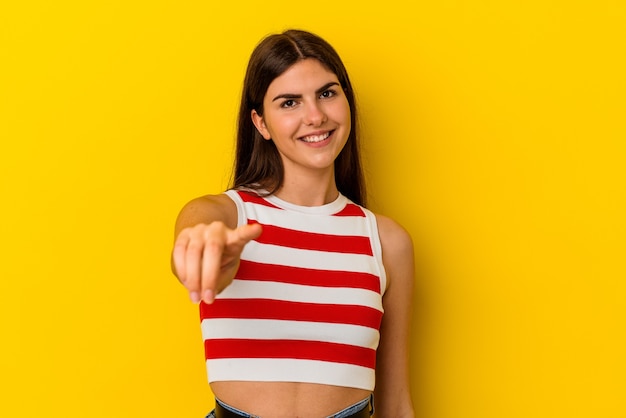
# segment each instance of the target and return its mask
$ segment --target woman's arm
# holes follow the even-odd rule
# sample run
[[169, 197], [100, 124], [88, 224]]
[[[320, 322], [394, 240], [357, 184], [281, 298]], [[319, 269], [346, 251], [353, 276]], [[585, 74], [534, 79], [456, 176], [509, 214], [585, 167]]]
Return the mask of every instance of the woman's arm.
[[383, 298], [384, 313], [381, 328], [381, 338], [377, 354], [377, 361], [375, 399], [376, 413], [376, 418], [413, 418], [414, 414], [409, 387], [408, 358], [408, 349], [414, 276], [414, 262], [413, 245], [409, 234], [398, 224], [389, 218], [377, 214], [377, 219], [383, 254], [383, 263], [385, 267], [388, 282], [387, 289]]
[[261, 233], [261, 228], [259, 224], [237, 227], [237, 211], [234, 202], [225, 194], [198, 198], [191, 201], [182, 209], [176, 221], [175, 232], [176, 237], [172, 254], [172, 270], [182, 284], [186, 287], [193, 302], [203, 300], [207, 303], [212, 303], [216, 295], [231, 283], [239, 265], [239, 257], [245, 245]]

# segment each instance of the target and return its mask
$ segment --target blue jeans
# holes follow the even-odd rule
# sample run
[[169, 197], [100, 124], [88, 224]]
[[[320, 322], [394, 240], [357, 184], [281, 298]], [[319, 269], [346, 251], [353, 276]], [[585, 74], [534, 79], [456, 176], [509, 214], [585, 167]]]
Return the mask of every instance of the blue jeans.
[[[374, 405], [373, 394], [367, 398], [336, 413], [327, 418], [344, 418], [348, 417], [353, 414], [362, 410], [370, 405], [371, 401], [370, 417], [374, 412]], [[224, 408], [228, 410], [245, 418], [261, 418], [256, 416], [237, 409], [231, 406], [224, 403], [218, 399], [215, 401], [220, 404]], [[215, 410], [212, 410], [205, 418], [215, 418]]]

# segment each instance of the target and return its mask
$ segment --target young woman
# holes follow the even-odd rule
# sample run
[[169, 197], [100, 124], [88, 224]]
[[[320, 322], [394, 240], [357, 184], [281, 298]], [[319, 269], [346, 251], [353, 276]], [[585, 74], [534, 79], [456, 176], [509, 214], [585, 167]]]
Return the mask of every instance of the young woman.
[[392, 219], [367, 211], [357, 137], [357, 118], [354, 93], [342, 61], [328, 42], [309, 32], [291, 30], [264, 38], [251, 55], [246, 74], [239, 115], [234, 180], [232, 188], [224, 193], [192, 199], [182, 210], [176, 222], [176, 239], [173, 251], [173, 270], [195, 303], [199, 301], [209, 383], [216, 398], [216, 409], [207, 417], [370, 417], [375, 393], [377, 418], [413, 417], [407, 368], [409, 318], [414, 270], [412, 242], [407, 232]]

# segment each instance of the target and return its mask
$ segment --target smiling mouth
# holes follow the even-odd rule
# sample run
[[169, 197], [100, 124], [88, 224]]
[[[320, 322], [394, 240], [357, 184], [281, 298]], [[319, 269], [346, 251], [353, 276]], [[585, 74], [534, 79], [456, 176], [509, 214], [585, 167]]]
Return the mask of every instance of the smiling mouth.
[[315, 143], [323, 141], [329, 137], [334, 131], [330, 131], [320, 135], [314, 135], [302, 137], [299, 139], [307, 143]]

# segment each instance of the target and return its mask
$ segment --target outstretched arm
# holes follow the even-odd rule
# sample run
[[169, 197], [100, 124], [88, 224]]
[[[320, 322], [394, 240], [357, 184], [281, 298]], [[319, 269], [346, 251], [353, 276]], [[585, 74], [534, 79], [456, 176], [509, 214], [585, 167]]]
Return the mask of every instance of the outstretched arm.
[[383, 298], [384, 313], [381, 328], [381, 338], [377, 354], [377, 364], [375, 398], [376, 411], [375, 416], [379, 418], [413, 418], [414, 414], [409, 387], [408, 358], [408, 349], [414, 276], [414, 258], [412, 241], [408, 233], [398, 224], [389, 218], [377, 215], [377, 219], [383, 254], [383, 263], [385, 267], [388, 282], [387, 289]]

